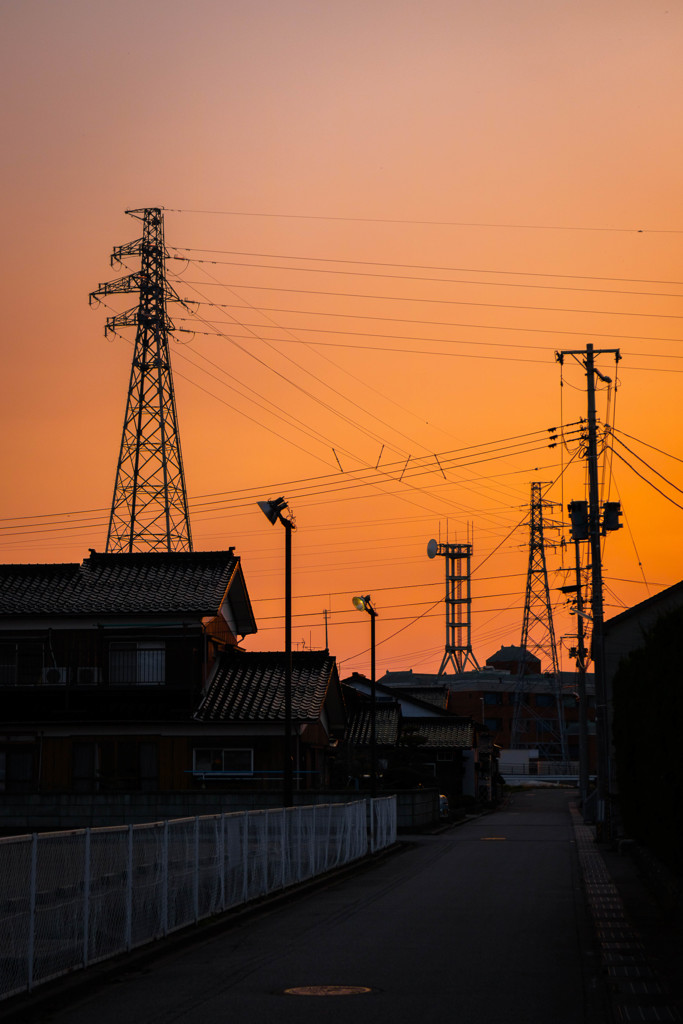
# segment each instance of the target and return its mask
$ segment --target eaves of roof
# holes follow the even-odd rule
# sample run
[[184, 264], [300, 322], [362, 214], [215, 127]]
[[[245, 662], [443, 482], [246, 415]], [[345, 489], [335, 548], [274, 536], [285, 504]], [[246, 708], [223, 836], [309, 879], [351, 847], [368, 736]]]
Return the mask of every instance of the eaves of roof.
[[202, 552], [148, 552], [101, 554], [93, 551], [82, 563], [52, 564], [8, 564], [0, 566], [0, 619], [23, 617], [75, 617], [142, 614], [184, 614], [200, 617], [216, 614], [233, 580], [237, 580], [244, 593], [241, 599], [245, 610], [251, 613], [238, 559], [232, 548], [226, 551]]
[[426, 742], [421, 745], [421, 749], [438, 749], [449, 748], [466, 749], [472, 747], [474, 736], [474, 725], [471, 719], [457, 718], [413, 718], [407, 717], [403, 719], [402, 729], [410, 728], [417, 735], [421, 736]]
[[667, 607], [670, 601], [683, 600], [683, 580], [656, 594], [604, 621], [604, 629], [607, 634], [617, 626], [631, 619], [638, 621], [639, 617], [660, 605]]
[[[238, 650], [226, 650], [220, 657], [208, 689], [194, 715], [194, 720], [207, 723], [232, 722], [285, 722], [285, 693], [286, 655], [282, 652], [246, 652]], [[320, 720], [331, 687], [336, 680], [336, 660], [326, 651], [307, 651], [292, 653], [292, 722], [311, 722]]]
[[[396, 703], [383, 703], [375, 705], [375, 741], [378, 746], [395, 746], [398, 741], [400, 730], [401, 716], [400, 705]], [[347, 739], [352, 745], [362, 747], [370, 746], [371, 742], [372, 720], [372, 711], [370, 702], [364, 701], [357, 704], [353, 712], [347, 731]]]

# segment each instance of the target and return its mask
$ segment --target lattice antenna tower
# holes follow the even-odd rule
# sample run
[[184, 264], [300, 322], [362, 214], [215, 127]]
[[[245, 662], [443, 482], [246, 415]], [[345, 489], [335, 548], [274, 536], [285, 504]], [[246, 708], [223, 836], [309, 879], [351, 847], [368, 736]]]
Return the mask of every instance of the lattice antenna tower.
[[[521, 641], [521, 659], [514, 694], [515, 707], [512, 726], [511, 748], [538, 747], [540, 756], [555, 759], [567, 760], [567, 744], [557, 650], [547, 573], [544, 532], [544, 509], [550, 510], [554, 504], [543, 500], [543, 488], [548, 485], [538, 482], [531, 482], [529, 556]], [[536, 655], [543, 665], [550, 666], [544, 673], [555, 698], [557, 717], [557, 726], [549, 729], [547, 720], [538, 714], [527, 701], [526, 692], [528, 683], [526, 658], [528, 654]], [[534, 720], [544, 730], [534, 742], [521, 740]]]
[[99, 286], [90, 296], [91, 303], [101, 296], [139, 291], [138, 307], [106, 319], [105, 335], [131, 325], [137, 327], [128, 395], [106, 545], [106, 552], [159, 551], [192, 551], [192, 541], [168, 341], [173, 324], [167, 312], [167, 301], [181, 301], [166, 279], [163, 213], [159, 207], [125, 211], [143, 222], [142, 238], [114, 248], [111, 258], [111, 266], [120, 265], [129, 258], [140, 256], [140, 270]]
[[471, 564], [472, 544], [440, 543], [433, 539], [428, 542], [427, 553], [429, 557], [443, 556], [445, 560], [446, 592], [445, 602], [446, 608], [446, 641], [444, 653], [438, 675], [444, 675], [447, 667], [451, 663], [456, 674], [464, 672], [467, 665], [470, 661], [476, 669], [480, 668], [472, 649], [471, 634]]

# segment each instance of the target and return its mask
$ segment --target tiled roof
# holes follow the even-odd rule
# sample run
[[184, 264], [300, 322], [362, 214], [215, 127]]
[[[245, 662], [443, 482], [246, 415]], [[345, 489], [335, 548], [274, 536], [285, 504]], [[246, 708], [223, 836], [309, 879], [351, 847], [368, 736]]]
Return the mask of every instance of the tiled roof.
[[[285, 654], [281, 652], [250, 652], [227, 650], [222, 655], [212, 681], [194, 716], [196, 720], [204, 722], [284, 722]], [[336, 660], [326, 651], [301, 651], [292, 653], [292, 721], [318, 721], [331, 683], [336, 674]]]
[[432, 704], [436, 707], [442, 709], [447, 709], [449, 689], [446, 685], [441, 686], [423, 687], [418, 686], [401, 688], [406, 695], [427, 704]]
[[[398, 740], [401, 717], [400, 704], [391, 702], [378, 702], [375, 706], [375, 732], [377, 746], [394, 746]], [[358, 703], [352, 715], [347, 734], [348, 741], [357, 746], [369, 746], [371, 734], [371, 705], [369, 701], [363, 701]]]
[[408, 729], [427, 740], [419, 749], [442, 748], [468, 748], [472, 746], [474, 735], [473, 722], [469, 719], [443, 717], [431, 718], [420, 717], [418, 718], [404, 718], [402, 728]]
[[125, 554], [100, 554], [93, 551], [81, 564], [9, 564], [0, 566], [0, 616], [81, 615], [184, 613], [205, 616], [217, 613], [231, 581], [239, 577], [242, 617], [254, 624], [247, 632], [256, 631], [243, 582], [239, 559], [231, 550], [214, 552], [148, 552]]

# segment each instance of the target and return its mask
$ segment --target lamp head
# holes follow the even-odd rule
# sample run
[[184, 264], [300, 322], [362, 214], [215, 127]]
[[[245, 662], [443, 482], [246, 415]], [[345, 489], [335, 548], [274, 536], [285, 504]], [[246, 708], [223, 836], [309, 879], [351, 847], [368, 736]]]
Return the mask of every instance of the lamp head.
[[352, 598], [353, 606], [358, 610], [365, 611], [372, 616], [376, 616], [377, 613], [372, 604], [370, 595], [365, 596], [357, 596]]
[[278, 519], [282, 519], [282, 514], [283, 510], [288, 508], [287, 502], [281, 497], [276, 499], [268, 501], [259, 501], [258, 506], [271, 523], [274, 525]]

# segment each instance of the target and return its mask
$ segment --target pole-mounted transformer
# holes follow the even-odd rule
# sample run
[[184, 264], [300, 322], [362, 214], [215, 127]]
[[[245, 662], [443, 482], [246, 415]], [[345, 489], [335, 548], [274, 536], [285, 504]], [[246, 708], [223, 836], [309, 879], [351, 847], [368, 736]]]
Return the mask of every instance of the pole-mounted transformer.
[[580, 541], [589, 539], [589, 526], [588, 501], [573, 501], [569, 503], [568, 508], [571, 526], [571, 537], [573, 541]]
[[619, 501], [613, 502], [605, 502], [603, 505], [603, 511], [601, 527], [601, 531], [603, 536], [612, 531], [617, 530], [622, 528], [623, 524], [619, 521], [622, 514], [621, 506]]

